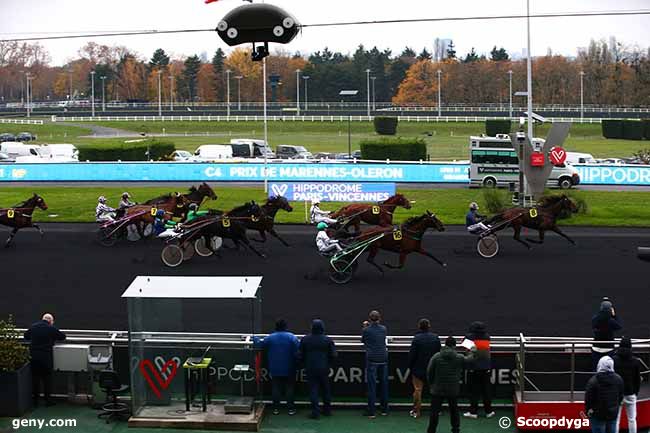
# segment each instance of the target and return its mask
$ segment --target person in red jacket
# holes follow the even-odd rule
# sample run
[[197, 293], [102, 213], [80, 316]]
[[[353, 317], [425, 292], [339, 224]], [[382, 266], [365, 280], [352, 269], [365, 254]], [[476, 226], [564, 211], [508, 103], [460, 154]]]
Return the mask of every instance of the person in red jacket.
[[470, 341], [476, 349], [476, 356], [474, 361], [468, 369], [467, 379], [470, 392], [470, 411], [463, 414], [464, 417], [476, 419], [478, 416], [478, 411], [479, 399], [482, 398], [485, 412], [487, 418], [492, 418], [495, 414], [491, 405], [491, 376], [492, 370], [490, 350], [490, 337], [483, 322], [477, 321], [470, 325], [469, 332], [464, 339]]

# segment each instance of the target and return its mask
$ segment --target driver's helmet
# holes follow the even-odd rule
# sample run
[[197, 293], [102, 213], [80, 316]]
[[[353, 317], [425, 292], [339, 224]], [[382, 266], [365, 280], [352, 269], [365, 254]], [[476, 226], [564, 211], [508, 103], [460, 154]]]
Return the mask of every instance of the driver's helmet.
[[319, 205], [320, 203], [320, 199], [316, 198], [317, 199], [313, 199], [312, 202], [313, 205]]
[[98, 198], [98, 202], [103, 204], [106, 203], [106, 199], [103, 195]]
[[156, 213], [156, 217], [159, 218], [163, 218], [165, 214], [165, 210], [161, 209], [159, 209]]
[[191, 203], [189, 206], [189, 210], [193, 211], [197, 211], [198, 209], [198, 205], [195, 203]]
[[469, 209], [472, 210], [479, 210], [479, 207], [477, 203], [476, 202], [472, 202], [471, 204], [470, 202]]
[[123, 200], [124, 199], [126, 199], [130, 198], [130, 194], [128, 192], [124, 192], [122, 195]]
[[320, 222], [319, 224], [318, 222], [317, 229], [320, 231], [325, 230], [329, 227], [328, 226], [325, 222]]

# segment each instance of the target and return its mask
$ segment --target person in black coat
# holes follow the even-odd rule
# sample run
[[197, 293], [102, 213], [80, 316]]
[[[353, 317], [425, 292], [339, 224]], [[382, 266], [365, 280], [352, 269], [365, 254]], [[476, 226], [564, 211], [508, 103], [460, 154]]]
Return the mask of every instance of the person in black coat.
[[604, 356], [600, 358], [597, 367], [597, 374], [591, 377], [586, 385], [585, 394], [585, 410], [590, 420], [591, 429], [593, 433], [612, 433], [616, 432], [616, 422], [620, 405], [624, 396], [624, 386], [623, 379], [614, 370], [614, 362], [610, 356]]
[[430, 331], [430, 323], [428, 319], [424, 318], [419, 321], [418, 326], [419, 330], [413, 338], [409, 352], [409, 367], [414, 390], [413, 395], [413, 408], [409, 414], [414, 418], [418, 418], [421, 414], [422, 390], [426, 381], [427, 369], [430, 360], [434, 354], [440, 352], [441, 344], [438, 336]]
[[613, 304], [609, 298], [604, 297], [601, 302], [599, 312], [592, 317], [592, 329], [595, 342], [592, 346], [592, 368], [595, 372], [600, 358], [605, 355], [612, 356], [614, 351], [614, 343], [605, 343], [608, 341], [613, 341], [615, 337], [615, 332], [622, 330], [620, 319], [616, 314]]
[[[619, 347], [613, 357], [615, 372], [622, 377], [624, 385], [624, 392], [623, 405], [625, 407], [628, 423], [628, 429], [629, 433], [637, 433], [636, 412], [636, 406], [637, 396], [640, 390], [641, 380], [641, 374], [643, 367], [641, 360], [633, 355], [631, 338], [623, 337], [620, 342]], [[616, 425], [619, 426], [622, 409], [619, 409]]]
[[326, 416], [331, 415], [331, 392], [329, 380], [329, 373], [330, 367], [337, 355], [335, 345], [332, 339], [325, 334], [325, 327], [323, 321], [319, 319], [315, 319], [312, 323], [311, 334], [304, 336], [301, 340], [299, 348], [299, 357], [304, 365], [310, 390], [311, 412], [310, 417], [314, 419], [318, 419], [321, 413], [319, 406], [319, 390], [323, 392], [323, 407], [322, 414]]
[[53, 368], [53, 347], [56, 341], [62, 341], [66, 339], [66, 335], [54, 326], [54, 318], [52, 314], [46, 313], [41, 320], [33, 324], [24, 334], [24, 339], [31, 342], [30, 348], [31, 362], [32, 382], [34, 406], [38, 406], [38, 400], [40, 387], [40, 383], [43, 383], [45, 401], [46, 405], [50, 406], [54, 404], [51, 398], [51, 376]]

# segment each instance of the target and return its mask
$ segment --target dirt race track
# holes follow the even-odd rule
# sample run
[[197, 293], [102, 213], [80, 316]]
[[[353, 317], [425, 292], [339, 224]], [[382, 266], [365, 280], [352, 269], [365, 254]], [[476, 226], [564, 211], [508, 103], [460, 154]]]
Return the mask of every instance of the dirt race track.
[[[296, 333], [305, 333], [313, 317], [323, 318], [330, 334], [357, 333], [369, 310], [375, 308], [381, 310], [391, 335], [408, 335], [414, 332], [419, 317], [430, 317], [435, 332], [463, 334], [472, 320], [485, 320], [492, 335], [512, 335], [591, 336], [590, 319], [603, 295], [612, 297], [627, 335], [637, 338], [650, 338], [650, 264], [636, 259], [636, 246], [650, 245], [650, 230], [567, 228], [566, 232], [578, 242], [575, 247], [553, 234], [547, 236], [547, 243], [528, 251], [503, 234], [499, 256], [489, 260], [479, 257], [475, 250], [476, 238], [465, 233], [463, 228], [452, 227], [443, 233], [430, 233], [423, 241], [427, 249], [448, 263], [446, 270], [424, 256], [409, 256], [405, 270], [387, 271], [384, 278], [362, 260], [354, 280], [343, 287], [330, 283], [324, 275], [317, 281], [305, 281], [304, 274], [325, 267], [324, 259], [315, 252], [313, 228], [289, 226], [279, 227], [278, 231], [293, 245], [288, 249], [272, 238], [263, 248], [269, 257], [262, 260], [248, 251], [223, 250], [221, 258], [194, 258], [175, 269], [165, 268], [160, 259], [161, 241], [121, 243], [111, 248], [102, 247], [94, 241], [95, 225], [43, 224], [46, 234], [42, 241], [35, 231], [18, 232], [15, 246], [0, 250], [0, 318], [13, 313], [19, 327], [27, 326], [47, 310], [55, 314], [58, 326], [65, 329], [128, 329], [126, 302], [119, 297], [136, 275], [263, 275], [263, 329], [270, 330], [275, 319], [283, 316]], [[197, 302], [186, 304], [183, 317], [185, 330], [208, 332], [246, 332], [249, 328], [245, 314], [228, 307], [216, 308]], [[396, 261], [397, 257], [381, 252], [378, 262]], [[0, 232], [3, 244], [6, 232]]]

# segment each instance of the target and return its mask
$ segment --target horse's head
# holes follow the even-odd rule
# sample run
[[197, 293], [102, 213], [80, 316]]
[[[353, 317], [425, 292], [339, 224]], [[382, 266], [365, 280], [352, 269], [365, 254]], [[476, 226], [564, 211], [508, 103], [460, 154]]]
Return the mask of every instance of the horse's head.
[[267, 200], [267, 204], [276, 208], [284, 210], [288, 212], [292, 212], [293, 208], [290, 204], [286, 197], [282, 196], [272, 196]]
[[205, 182], [204, 182], [199, 186], [198, 190], [199, 194], [203, 197], [207, 197], [212, 200], [216, 200], [218, 198], [216, 194], [212, 188]]
[[573, 214], [578, 212], [580, 210], [579, 209], [577, 205], [573, 199], [568, 196], [563, 194], [561, 200], [562, 209], [568, 211]]
[[391, 204], [398, 206], [404, 207], [406, 209], [411, 209], [411, 202], [404, 195], [400, 194], [397, 194], [390, 198], [392, 198], [393, 199]]
[[43, 198], [40, 196], [36, 194], [34, 194], [32, 198], [32, 199], [37, 207], [38, 207], [42, 210], [46, 210], [49, 208], [48, 207]]
[[434, 229], [440, 232], [445, 231], [445, 229], [444, 225], [441, 220], [438, 219], [436, 215], [427, 210], [425, 216], [424, 221], [426, 222], [426, 226]]

